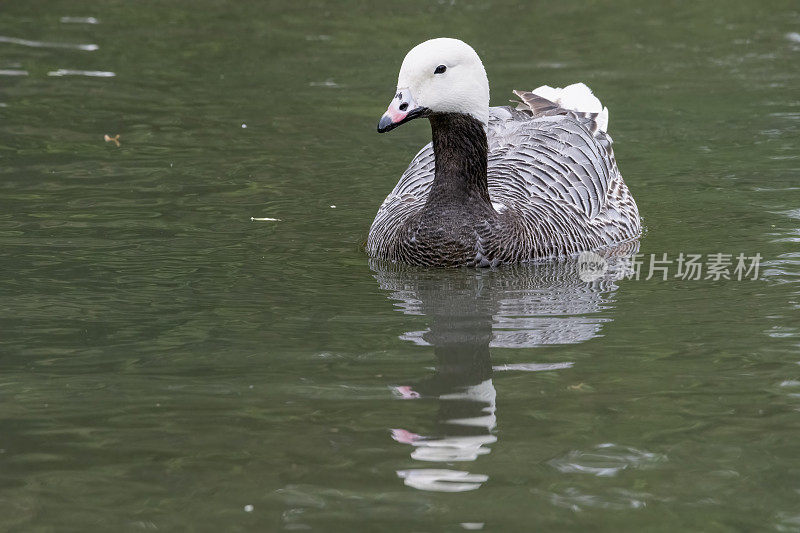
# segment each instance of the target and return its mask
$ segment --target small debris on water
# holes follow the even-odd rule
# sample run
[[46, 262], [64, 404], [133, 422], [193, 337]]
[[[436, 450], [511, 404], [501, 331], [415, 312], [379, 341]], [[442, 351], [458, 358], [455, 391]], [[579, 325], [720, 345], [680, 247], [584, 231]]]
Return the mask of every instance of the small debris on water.
[[116, 134], [116, 135], [112, 137], [105, 133], [104, 138], [105, 142], [114, 142], [118, 148], [119, 147], [121, 146], [120, 144], [119, 137], [120, 139], [120, 134]]
[[337, 205], [330, 205], [330, 208], [334, 208], [335, 210], [336, 206]]
[[248, 512], [252, 512], [254, 510], [254, 506], [249, 504], [244, 506], [244, 511], [250, 513]]
[[242, 129], [246, 129], [247, 127], [248, 126], [244, 123], [242, 123], [241, 126]]
[[281, 219], [265, 217], [250, 217], [251, 222], [252, 221], [281, 221]]
[[492, 367], [494, 371], [544, 371], [557, 370], [571, 368], [574, 363], [570, 362], [560, 362], [558, 363], [528, 363], [506, 364], [494, 366]]

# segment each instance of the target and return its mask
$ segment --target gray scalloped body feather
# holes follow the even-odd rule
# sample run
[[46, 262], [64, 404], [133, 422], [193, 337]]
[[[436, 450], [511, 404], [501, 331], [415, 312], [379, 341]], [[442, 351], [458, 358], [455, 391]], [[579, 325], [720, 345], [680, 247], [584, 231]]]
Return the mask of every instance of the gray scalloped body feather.
[[607, 116], [570, 110], [532, 93], [514, 91], [522, 101], [515, 107], [491, 107], [486, 135], [488, 143], [488, 187], [492, 208], [471, 210], [468, 204], [463, 210], [436, 212], [426, 205], [435, 170], [433, 145], [429, 143], [416, 155], [380, 208], [370, 229], [366, 251], [373, 257], [426, 266], [490, 266], [563, 257], [618, 244], [638, 238], [641, 231], [638, 209], [621, 176], [614, 157], [611, 138], [605, 131]]

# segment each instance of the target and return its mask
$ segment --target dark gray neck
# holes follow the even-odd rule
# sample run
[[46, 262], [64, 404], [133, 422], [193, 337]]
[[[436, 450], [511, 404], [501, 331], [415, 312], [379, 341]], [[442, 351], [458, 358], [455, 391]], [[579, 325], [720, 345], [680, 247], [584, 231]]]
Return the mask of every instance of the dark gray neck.
[[460, 204], [461, 205], [481, 205], [490, 206], [487, 177], [487, 155], [488, 149], [486, 133], [483, 124], [472, 116], [458, 113], [436, 113], [429, 116], [432, 129], [432, 136], [435, 159], [435, 176], [428, 197], [427, 206]]

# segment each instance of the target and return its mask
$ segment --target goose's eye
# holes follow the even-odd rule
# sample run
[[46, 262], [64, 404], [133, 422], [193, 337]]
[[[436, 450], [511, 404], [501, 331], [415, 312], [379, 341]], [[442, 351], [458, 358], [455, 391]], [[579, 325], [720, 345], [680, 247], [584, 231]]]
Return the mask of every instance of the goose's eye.
[[437, 66], [434, 72], [434, 74], [441, 74], [445, 72], [447, 68], [445, 65], [441, 65]]

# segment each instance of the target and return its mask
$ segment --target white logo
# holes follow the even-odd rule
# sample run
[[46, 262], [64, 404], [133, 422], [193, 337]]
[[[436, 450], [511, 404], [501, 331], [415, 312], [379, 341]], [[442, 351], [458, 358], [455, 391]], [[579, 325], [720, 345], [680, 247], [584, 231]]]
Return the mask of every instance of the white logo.
[[582, 281], [589, 282], [599, 279], [604, 275], [608, 267], [607, 262], [602, 256], [594, 252], [587, 251], [581, 253], [578, 257], [577, 261], [578, 273], [579, 277]]

